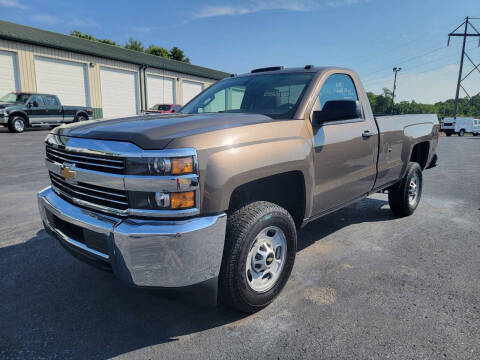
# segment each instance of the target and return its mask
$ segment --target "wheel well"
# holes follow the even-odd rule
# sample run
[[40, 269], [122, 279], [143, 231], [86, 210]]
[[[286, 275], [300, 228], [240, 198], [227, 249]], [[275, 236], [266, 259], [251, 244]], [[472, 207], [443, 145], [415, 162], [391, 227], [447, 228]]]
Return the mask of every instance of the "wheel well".
[[301, 226], [305, 213], [305, 183], [303, 175], [300, 171], [294, 171], [275, 175], [252, 181], [236, 188], [231, 194], [228, 213], [234, 211], [247, 203], [254, 201], [268, 201], [276, 204], [286, 209], [292, 217], [297, 227]]
[[14, 117], [18, 116], [23, 118], [24, 120], [28, 121], [28, 119], [26, 115], [20, 112], [16, 112], [9, 115], [9, 120], [10, 120]]
[[417, 144], [413, 147], [410, 159], [410, 161], [418, 163], [422, 169], [422, 170], [426, 168], [428, 158], [430, 145], [429, 142], [422, 142]]
[[77, 118], [82, 115], [88, 119], [88, 117], [87, 113], [83, 111], [79, 111], [76, 115], [76, 119]]

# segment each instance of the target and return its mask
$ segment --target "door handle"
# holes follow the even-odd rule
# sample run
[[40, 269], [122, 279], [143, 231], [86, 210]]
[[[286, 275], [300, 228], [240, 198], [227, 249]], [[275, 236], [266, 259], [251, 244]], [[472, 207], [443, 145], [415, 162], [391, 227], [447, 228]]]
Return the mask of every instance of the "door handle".
[[365, 138], [369, 138], [374, 135], [372, 133], [371, 134], [369, 130], [365, 130], [362, 134], [362, 137]]

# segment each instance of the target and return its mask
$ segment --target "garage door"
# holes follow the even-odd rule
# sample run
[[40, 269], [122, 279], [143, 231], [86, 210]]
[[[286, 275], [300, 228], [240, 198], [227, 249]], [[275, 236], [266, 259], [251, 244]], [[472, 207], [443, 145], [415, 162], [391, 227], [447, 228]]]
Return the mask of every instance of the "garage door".
[[174, 93], [175, 93], [174, 86], [174, 79], [153, 75], [147, 75], [147, 86], [148, 108], [156, 104], [174, 104], [175, 100]]
[[89, 106], [87, 71], [85, 64], [41, 57], [35, 57], [35, 68], [37, 88], [37, 92], [57, 95], [63, 105], [72, 106]]
[[101, 68], [101, 87], [103, 116], [106, 117], [120, 117], [137, 114], [138, 109], [137, 76], [136, 72], [105, 68]]
[[17, 67], [16, 54], [11, 52], [0, 51], [0, 97], [1, 97], [10, 92], [14, 91], [19, 90], [17, 72]]
[[198, 82], [186, 81], [184, 79], [182, 88], [183, 96], [183, 105], [184, 105], [203, 90], [203, 84]]

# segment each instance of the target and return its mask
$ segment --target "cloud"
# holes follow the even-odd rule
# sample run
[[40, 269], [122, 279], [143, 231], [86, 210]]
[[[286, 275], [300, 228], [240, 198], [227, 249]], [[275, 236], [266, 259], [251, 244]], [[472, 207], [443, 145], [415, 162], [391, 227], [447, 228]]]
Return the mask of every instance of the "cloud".
[[17, 8], [20, 9], [28, 9], [29, 7], [21, 3], [17, 0], [0, 0], [0, 6], [7, 7]]
[[192, 15], [192, 19], [196, 19], [225, 16], [235, 16], [248, 14], [270, 10], [280, 10], [302, 12], [314, 10], [323, 7], [337, 7], [357, 4], [358, 3], [368, 2], [371, 0], [321, 0], [319, 1], [311, 0], [250, 0], [241, 4], [227, 5], [207, 5], [196, 10]]
[[32, 16], [31, 15], [31, 20], [38, 23], [49, 24], [58, 24], [63, 22], [64, 21], [60, 18], [56, 17], [46, 14], [37, 14]]
[[139, 33], [151, 33], [154, 29], [153, 27], [149, 26], [133, 26], [131, 27], [132, 31]]
[[267, 10], [276, 10], [299, 11], [307, 11], [316, 7], [315, 2], [311, 1], [307, 1], [293, 0], [289, 1], [281, 0], [274, 1], [268, 0], [266, 1], [252, 0], [243, 4], [227, 5], [208, 5], [198, 9], [192, 16], [195, 19], [225, 16], [233, 16], [249, 14]]
[[46, 24], [47, 25], [51, 25], [64, 24], [77, 27], [100, 27], [100, 25], [91, 19], [87, 19], [56, 17], [46, 14], [38, 14], [30, 16], [30, 20], [36, 23]]

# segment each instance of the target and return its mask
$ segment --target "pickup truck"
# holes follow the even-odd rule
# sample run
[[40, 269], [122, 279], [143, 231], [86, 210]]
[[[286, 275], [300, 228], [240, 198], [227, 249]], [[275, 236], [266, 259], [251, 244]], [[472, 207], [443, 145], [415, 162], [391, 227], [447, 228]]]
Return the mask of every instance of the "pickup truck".
[[437, 115], [415, 115], [374, 117], [366, 93], [358, 76], [354, 71], [342, 68], [306, 66], [292, 69], [277, 67], [257, 69], [249, 73], [221, 80], [195, 97], [177, 113], [130, 117], [66, 125], [54, 129], [46, 138], [46, 164], [52, 185], [38, 193], [39, 210], [46, 230], [76, 257], [111, 272], [128, 284], [140, 287], [176, 288], [196, 285], [207, 286], [220, 302], [244, 312], [256, 312], [271, 303], [287, 282], [294, 264], [297, 247], [297, 229], [318, 218], [377, 192], [387, 192], [391, 210], [400, 217], [413, 214], [420, 201], [423, 185], [422, 171], [436, 164], [439, 131]]
[[8, 128], [10, 132], [19, 133], [23, 132], [26, 127], [55, 126], [64, 123], [89, 120], [93, 117], [93, 111], [91, 107], [69, 106], [62, 106], [57, 95], [20, 92], [11, 92], [0, 98], [0, 124]]

